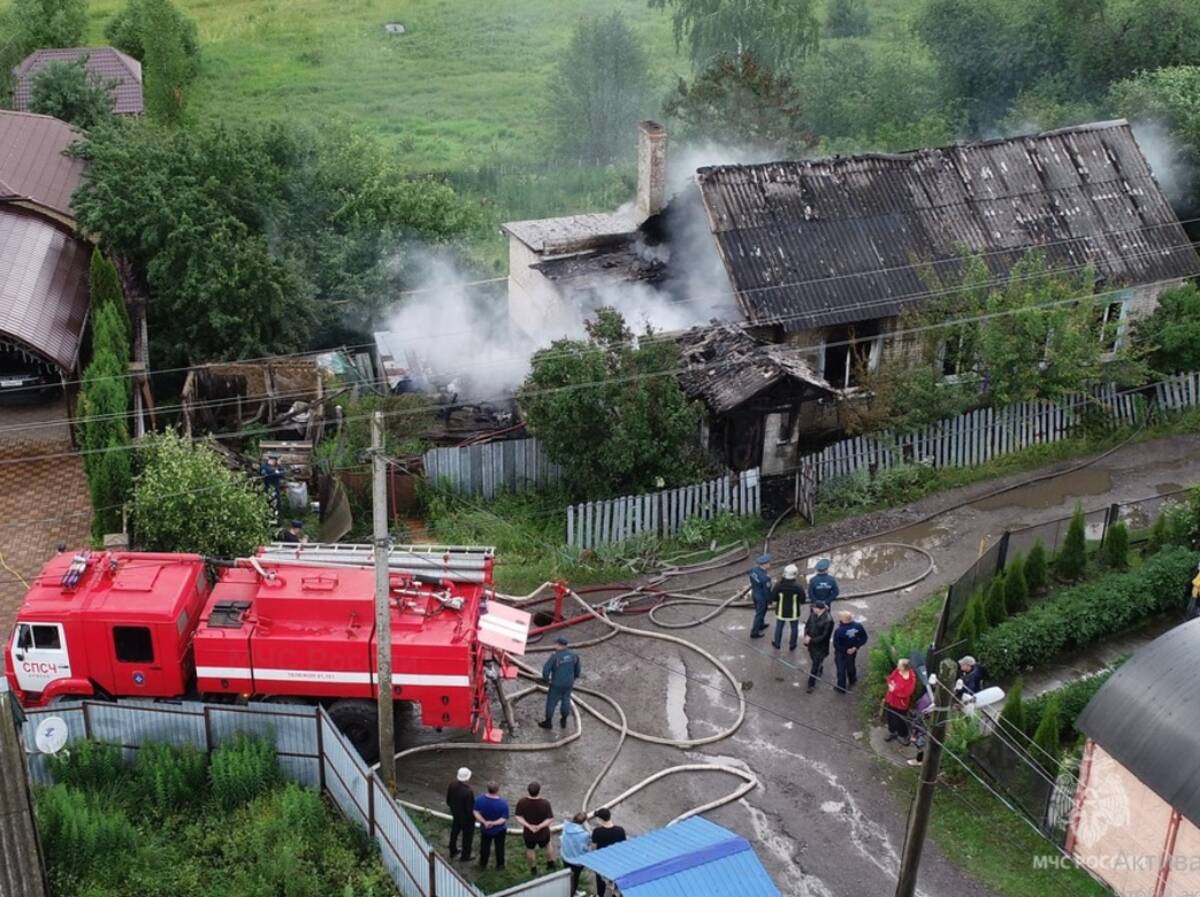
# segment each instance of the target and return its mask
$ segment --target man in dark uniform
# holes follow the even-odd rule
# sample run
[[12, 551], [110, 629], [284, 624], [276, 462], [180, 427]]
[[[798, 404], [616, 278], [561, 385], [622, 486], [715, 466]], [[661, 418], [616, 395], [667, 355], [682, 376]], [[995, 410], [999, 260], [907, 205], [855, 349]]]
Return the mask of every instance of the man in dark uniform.
[[556, 640], [557, 650], [547, 659], [542, 671], [542, 678], [549, 685], [546, 703], [545, 719], [537, 724], [544, 729], [551, 729], [554, 707], [560, 706], [560, 727], [565, 728], [567, 721], [572, 709], [571, 694], [575, 681], [581, 674], [581, 662], [579, 656], [568, 648], [568, 640], [560, 635]]
[[300, 544], [307, 541], [306, 537], [303, 531], [303, 520], [299, 519], [292, 519], [289, 527], [282, 535], [283, 543]]
[[279, 454], [270, 454], [260, 466], [259, 474], [263, 487], [266, 492], [272, 516], [272, 521], [278, 521], [280, 516], [280, 510], [282, 506], [281, 495], [285, 472], [280, 462]]
[[449, 858], [454, 859], [458, 853], [458, 843], [460, 833], [462, 838], [462, 850], [460, 859], [465, 862], [472, 859], [472, 852], [475, 828], [474, 807], [475, 797], [469, 783], [472, 774], [470, 768], [462, 767], [457, 772], [456, 781], [452, 782], [447, 791], [446, 802], [452, 819], [449, 846]]
[[833, 635], [833, 642], [838, 692], [842, 693], [856, 684], [857, 678], [856, 662], [858, 651], [867, 643], [868, 637], [866, 630], [862, 623], [855, 622], [850, 611], [841, 611], [838, 616], [840, 621]]
[[812, 610], [805, 624], [804, 644], [807, 646], [811, 663], [806, 692], [811, 693], [822, 674], [824, 661], [828, 656], [833, 628], [832, 620], [827, 607], [823, 602], [815, 602], [812, 606]]
[[768, 567], [771, 559], [769, 555], [763, 554], [757, 560], [756, 564], [749, 573], [750, 591], [754, 609], [754, 613], [750, 638], [761, 638], [765, 633], [767, 626], [765, 619], [772, 593], [772, 585]]
[[821, 601], [828, 606], [839, 597], [840, 591], [837, 581], [829, 572], [832, 562], [827, 558], [821, 558], [816, 565], [816, 573], [809, 581], [808, 593], [811, 601], [815, 603]]

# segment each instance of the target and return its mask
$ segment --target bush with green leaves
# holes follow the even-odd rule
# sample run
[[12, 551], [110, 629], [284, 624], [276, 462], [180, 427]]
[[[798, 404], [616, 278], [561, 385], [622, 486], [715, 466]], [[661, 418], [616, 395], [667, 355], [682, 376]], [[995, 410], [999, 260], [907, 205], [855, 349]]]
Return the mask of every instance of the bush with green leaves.
[[865, 0], [830, 0], [826, 14], [825, 29], [830, 36], [842, 38], [862, 36], [870, 32], [870, 13]]
[[208, 754], [190, 745], [178, 747], [160, 742], [144, 742], [139, 749], [134, 767], [135, 779], [145, 805], [160, 815], [177, 812], [202, 798], [207, 779]]
[[50, 755], [48, 763], [54, 782], [82, 789], [105, 789], [123, 781], [127, 776], [127, 770], [123, 764], [122, 749], [119, 745], [86, 738], [71, 745], [69, 749]]
[[[104, 34], [111, 45], [140, 61], [144, 61], [146, 56], [146, 30], [150, 15], [148, 0], [128, 0], [126, 6], [115, 14], [104, 27]], [[173, 4], [167, 3], [168, 13], [179, 33], [183, 52], [189, 59], [197, 60], [200, 50], [198, 31], [195, 21], [182, 13]]]
[[1062, 701], [1058, 695], [1052, 695], [1045, 703], [1032, 739], [1035, 748], [1031, 753], [1036, 761], [1052, 774], [1056, 774], [1059, 759], [1062, 752], [1061, 737], [1062, 719]]
[[1123, 570], [1129, 567], [1129, 533], [1125, 523], [1118, 521], [1109, 526], [1100, 549], [1099, 558], [1102, 566], [1115, 570]]
[[84, 875], [91, 867], [111, 864], [112, 858], [128, 853], [136, 847], [139, 835], [123, 811], [113, 807], [105, 795], [81, 790], [66, 784], [55, 784], [38, 795], [37, 810], [39, 836], [53, 880], [70, 880]]
[[1009, 690], [999, 719], [1011, 729], [1023, 733], [1028, 731], [1027, 711], [1023, 696], [1024, 685], [1023, 678], [1018, 677]]
[[1009, 619], [978, 637], [974, 652], [996, 680], [1005, 680], [1024, 669], [1046, 663], [1065, 651], [1076, 650], [1129, 630], [1158, 614], [1182, 609], [1196, 562], [1195, 552], [1180, 547], [1167, 547], [1149, 558], [1134, 572], [1112, 572], [1087, 583], [1065, 588], [1049, 596], [1024, 613]]
[[73, 62], [51, 63], [32, 78], [29, 109], [33, 112], [58, 118], [82, 130], [88, 130], [111, 121], [113, 114], [115, 80], [104, 81], [90, 74], [86, 68], [87, 57], [82, 56]]
[[1027, 583], [1025, 558], [1019, 554], [1007, 564], [1005, 571], [1005, 608], [1007, 616], [1015, 615], [1025, 610], [1028, 605], [1030, 590]]
[[1044, 544], [1040, 538], [1035, 541], [1026, 558], [1024, 567], [1025, 579], [1028, 591], [1032, 595], [1037, 595], [1047, 586], [1049, 576], [1047, 551]]
[[216, 558], [234, 558], [248, 556], [268, 538], [270, 530], [270, 512], [264, 490], [240, 473], [230, 471], [218, 454], [202, 444], [194, 444], [171, 432], [147, 438], [143, 445], [143, 468], [134, 481], [132, 508], [132, 525], [136, 542], [151, 551], [193, 552]]
[[1077, 503], [1068, 527], [1068, 531], [1062, 546], [1054, 562], [1054, 572], [1060, 578], [1067, 581], [1075, 581], [1081, 578], [1085, 572], [1087, 563], [1085, 518], [1081, 503]]
[[1023, 731], [1031, 733], [1038, 728], [1047, 705], [1052, 697], [1057, 697], [1059, 704], [1059, 741], [1065, 743], [1074, 742], [1080, 734], [1075, 728], [1075, 723], [1091, 699], [1125, 661], [1128, 657], [1123, 657], [1116, 660], [1111, 668], [1068, 684], [1051, 692], [1045, 693], [1025, 702], [1026, 724]]
[[985, 592], [984, 607], [986, 622], [989, 627], [997, 626], [1007, 618], [1006, 602], [1006, 574], [1002, 572], [992, 579]]
[[968, 599], [962, 615], [956, 635], [957, 640], [962, 643], [963, 650], [968, 652], [973, 651], [978, 639], [989, 627], [986, 604], [987, 600], [987, 592], [982, 589], [972, 594]]
[[1169, 503], [1160, 512], [1156, 518], [1148, 538], [1147, 551], [1153, 553], [1168, 545], [1187, 546], [1192, 545], [1192, 514], [1186, 505], [1178, 503]]
[[209, 766], [209, 777], [214, 798], [219, 805], [227, 809], [243, 804], [273, 788], [279, 782], [279, 769], [274, 745], [268, 741], [239, 734], [212, 753]]
[[864, 470], [823, 481], [818, 485], [818, 501], [825, 510], [855, 510], [869, 508], [883, 503], [896, 504], [914, 501], [926, 494], [930, 485], [937, 477], [937, 470], [929, 464], [900, 465], [876, 472], [874, 476]]

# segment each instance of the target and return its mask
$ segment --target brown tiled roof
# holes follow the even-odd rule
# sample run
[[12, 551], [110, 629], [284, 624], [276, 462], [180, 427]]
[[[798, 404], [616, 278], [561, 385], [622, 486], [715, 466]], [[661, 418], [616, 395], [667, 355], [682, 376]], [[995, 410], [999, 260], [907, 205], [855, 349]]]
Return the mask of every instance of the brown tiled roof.
[[1200, 275], [1200, 258], [1158, 186], [1127, 122], [1116, 120], [1021, 137], [887, 155], [872, 154], [812, 160], [699, 168], [698, 180], [713, 233], [744, 313], [754, 323], [780, 323], [790, 331], [892, 316], [929, 293], [923, 267], [933, 265], [949, 280], [964, 251], [982, 254], [992, 274], [1002, 279], [1029, 250], [1042, 250], [1052, 267], [1070, 269], [1090, 264], [1109, 286], [1134, 286]]
[[31, 100], [32, 84], [35, 75], [52, 63], [71, 62], [86, 56], [86, 68], [93, 78], [103, 83], [118, 82], [112, 91], [114, 102], [113, 111], [118, 114], [142, 114], [144, 110], [141, 62], [111, 47], [85, 48], [40, 49], [34, 52], [13, 69], [14, 81], [13, 106], [20, 111], [28, 111]]
[[88, 307], [88, 270], [90, 247], [39, 216], [11, 207], [0, 206], [0, 337], [13, 339], [44, 356], [68, 374], [75, 370]]
[[27, 113], [0, 111], [0, 202], [26, 200], [71, 218], [70, 198], [79, 185], [84, 167], [84, 161], [65, 156], [64, 152], [80, 135], [69, 125], [55, 118]]

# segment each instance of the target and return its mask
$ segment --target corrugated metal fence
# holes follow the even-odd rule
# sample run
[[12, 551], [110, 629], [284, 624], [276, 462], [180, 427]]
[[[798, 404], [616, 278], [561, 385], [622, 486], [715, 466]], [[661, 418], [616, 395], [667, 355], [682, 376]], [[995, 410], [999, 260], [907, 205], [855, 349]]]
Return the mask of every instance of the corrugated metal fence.
[[567, 508], [567, 544], [575, 547], [589, 548], [604, 544], [617, 543], [644, 535], [668, 536], [679, 531], [688, 519], [708, 520], [726, 512], [741, 516], [754, 516], [760, 513], [760, 471], [755, 469], [739, 473], [730, 473], [715, 479], [670, 490], [573, 505]]
[[1145, 397], [1134, 391], [1122, 392], [1110, 385], [1089, 396], [1079, 395], [1068, 397], [1059, 402], [1040, 401], [1019, 403], [1000, 409], [984, 408], [943, 420], [912, 433], [896, 434], [890, 432], [847, 439], [831, 444], [820, 452], [802, 458], [800, 463], [813, 462], [820, 482], [868, 470], [882, 470], [905, 464], [922, 463], [937, 467], [977, 465], [1036, 444], [1053, 443], [1071, 436], [1083, 419], [1085, 410], [1094, 409], [1106, 414], [1114, 424], [1136, 424], [1144, 419], [1148, 409]]
[[[273, 741], [282, 772], [289, 780], [324, 790], [347, 818], [364, 828], [379, 846], [380, 858], [404, 897], [482, 897], [481, 892], [461, 877], [427, 842], [404, 810], [330, 720], [323, 708], [268, 704], [239, 706], [192, 703], [108, 702], [88, 701], [29, 711], [21, 732], [32, 780], [47, 785], [51, 780], [47, 757], [37, 751], [34, 735], [39, 721], [50, 716], [60, 717], [68, 726], [68, 743], [90, 738], [121, 745], [130, 760], [143, 743], [154, 741], [179, 745], [190, 744], [209, 752], [240, 733]], [[569, 873], [564, 871], [517, 886], [504, 894], [527, 897], [569, 897]]]
[[536, 438], [493, 442], [469, 446], [436, 448], [424, 453], [423, 460], [426, 478], [430, 482], [444, 484], [458, 491], [491, 499], [501, 492], [522, 492], [555, 483], [561, 478], [561, 469], [549, 461]]

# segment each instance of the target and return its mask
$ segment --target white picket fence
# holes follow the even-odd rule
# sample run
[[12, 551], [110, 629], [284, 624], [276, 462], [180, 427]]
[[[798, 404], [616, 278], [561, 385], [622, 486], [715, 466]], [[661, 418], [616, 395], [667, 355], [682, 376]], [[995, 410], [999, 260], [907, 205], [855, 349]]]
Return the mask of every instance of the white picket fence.
[[[834, 443], [819, 452], [800, 459], [800, 463], [811, 462], [815, 467], [819, 482], [864, 471], [883, 470], [905, 464], [922, 463], [937, 467], [973, 466], [1036, 444], [1053, 443], [1071, 436], [1088, 408], [1101, 409], [1116, 424], [1132, 424], [1141, 421], [1147, 412], [1147, 402], [1135, 391], [1121, 392], [1110, 384], [1089, 395], [1075, 395], [1056, 402], [1042, 401], [1018, 403], [1001, 409], [984, 408], [938, 422], [913, 433], [901, 434], [885, 433], [855, 437]], [[1188, 395], [1194, 397], [1186, 404], [1196, 404], [1196, 375], [1184, 375], [1155, 385], [1180, 402]], [[1190, 377], [1190, 385], [1173, 382]]]
[[760, 472], [757, 468], [739, 473], [732, 473], [704, 482], [657, 492], [578, 504], [567, 507], [567, 544], [578, 548], [592, 548], [602, 544], [619, 543], [643, 535], [668, 536], [679, 531], [688, 519], [708, 520], [726, 512], [740, 516], [754, 516], [760, 514]]
[[1154, 384], [1155, 390], [1154, 394], [1156, 402], [1160, 408], [1171, 411], [1179, 410], [1200, 405], [1200, 372], [1191, 372], [1174, 376]]

